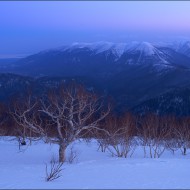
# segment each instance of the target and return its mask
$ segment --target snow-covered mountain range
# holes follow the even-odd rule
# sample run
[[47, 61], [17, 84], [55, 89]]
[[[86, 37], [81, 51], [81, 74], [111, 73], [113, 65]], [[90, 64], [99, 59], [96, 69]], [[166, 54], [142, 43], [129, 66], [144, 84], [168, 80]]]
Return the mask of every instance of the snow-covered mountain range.
[[146, 55], [151, 55], [155, 54], [155, 47], [151, 44], [147, 42], [140, 42], [134, 41], [130, 43], [119, 43], [105, 42], [87, 43], [74, 43], [69, 46], [65, 46], [57, 49], [59, 51], [72, 51], [76, 49], [80, 49], [87, 48], [97, 54], [100, 53], [107, 51], [112, 51], [116, 56], [121, 57], [124, 53], [129, 52], [131, 52], [140, 51], [140, 52], [145, 54]]
[[[150, 99], [156, 99], [161, 95], [166, 98], [165, 93], [171, 92], [177, 88], [190, 88], [190, 41], [177, 41], [179, 42], [161, 43], [138, 42], [118, 43], [107, 42], [85, 43], [75, 43], [57, 48], [53, 49], [49, 49], [8, 64], [7, 67], [0, 67], [0, 72], [5, 73], [6, 72], [38, 78], [46, 76], [45, 79], [37, 81], [36, 89], [43, 88], [43, 85], [54, 79], [49, 79], [52, 77], [61, 77], [61, 79], [56, 79], [56, 84], [60, 81], [67, 79], [75, 79], [84, 82], [89, 87], [94, 87], [101, 93], [114, 97], [116, 104], [116, 110], [121, 111], [121, 112], [135, 107], [135, 110], [139, 110], [138, 105], [143, 105], [142, 109], [147, 108], [148, 103], [144, 106], [143, 102], [146, 102]], [[14, 81], [15, 76], [8, 76], [9, 81]], [[25, 80], [21, 78], [15, 86], [20, 86], [20, 81]], [[6, 80], [1, 86], [7, 86]], [[183, 90], [180, 96], [183, 96], [184, 92], [190, 92]], [[0, 81], [4, 80], [5, 76], [1, 76]], [[3, 94], [2, 97], [8, 96], [7, 94]], [[10, 87], [8, 92], [12, 93]]]
[[[7, 67], [0, 67], [0, 71], [4, 71], [3, 68], [6, 68], [6, 71], [10, 71], [20, 73], [24, 72], [26, 74], [38, 76], [39, 75], [61, 75], [61, 76], [66, 74], [64, 71], [68, 70], [67, 74], [70, 75], [84, 75], [83, 70], [88, 70], [88, 67], [100, 67], [95, 70], [98, 70], [106, 64], [112, 65], [116, 63], [120, 65], [151, 65], [159, 71], [176, 67], [190, 68], [190, 41], [181, 41], [169, 43], [156, 43], [142, 42], [132, 41], [134, 42], [122, 43], [105, 42], [85, 43], [74, 43], [70, 45], [65, 45], [61, 47], [53, 49], [49, 49], [27, 57], [20, 60], [12, 64]], [[79, 71], [76, 73], [73, 71], [75, 70]]]
[[46, 52], [54, 50], [59, 51], [70, 51], [70, 52], [77, 49], [81, 49], [86, 48], [90, 50], [95, 52], [96, 54], [101, 53], [107, 51], [111, 51], [120, 58], [124, 53], [134, 53], [138, 51], [145, 55], [146, 56], [156, 55], [157, 53], [161, 53], [158, 48], [162, 48], [165, 47], [170, 48], [176, 51], [185, 55], [190, 56], [190, 52], [186, 52], [190, 50], [190, 41], [178, 41], [167, 43], [159, 42], [155, 43], [143, 42], [134, 41], [126, 43], [118, 43], [108, 42], [100, 41], [102, 42], [88, 43], [80, 43], [76, 42], [70, 45], [44, 51], [42, 52], [44, 53], [48, 53]]
[[[118, 63], [128, 65], [138, 65], [143, 64], [148, 65], [146, 64], [152, 65], [159, 70], [167, 68], [180, 67], [190, 68], [189, 60], [190, 56], [190, 41], [182, 41], [166, 43], [156, 43], [142, 42], [132, 41], [134, 42], [122, 43], [105, 42], [87, 43], [74, 43], [70, 45], [60, 47], [55, 49], [51, 49], [41, 52], [34, 56], [52, 56], [56, 57], [58, 63], [61, 54], [62, 64], [69, 64], [76, 63], [81, 64], [88, 60], [89, 65], [92, 61], [97, 59], [102, 62], [108, 62], [109, 64], [114, 63]], [[27, 65], [28, 60], [25, 60]], [[35, 58], [33, 55], [31, 59]], [[100, 56], [102, 60], [99, 60]], [[35, 60], [29, 60], [33, 62]], [[67, 57], [70, 56], [70, 59]]]

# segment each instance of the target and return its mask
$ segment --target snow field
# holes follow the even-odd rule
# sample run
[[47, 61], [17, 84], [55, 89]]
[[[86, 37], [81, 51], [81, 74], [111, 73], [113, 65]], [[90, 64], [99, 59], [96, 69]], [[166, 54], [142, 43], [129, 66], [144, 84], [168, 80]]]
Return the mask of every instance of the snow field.
[[[190, 187], [189, 173], [190, 169], [190, 154], [183, 156], [180, 151], [176, 152], [174, 155], [168, 151], [164, 152], [161, 158], [154, 159], [148, 158], [143, 158], [143, 151], [142, 147], [138, 147], [131, 158], [123, 158], [111, 157], [110, 152], [103, 153], [97, 150], [98, 146], [95, 140], [93, 140], [89, 143], [82, 141], [78, 141], [73, 144], [74, 150], [77, 154], [77, 160], [72, 164], [64, 163], [61, 177], [55, 181], [49, 182], [45, 182], [45, 163], [49, 163], [52, 157], [58, 158], [58, 146], [56, 145], [45, 144], [42, 142], [33, 142], [31, 146], [23, 146], [21, 151], [18, 150], [18, 145], [16, 141], [10, 141], [6, 138], [4, 139], [0, 139], [0, 149], [1, 153], [0, 160], [0, 166], [1, 170], [0, 175], [0, 189], [33, 189], [37, 188], [54, 189], [115, 189], [130, 189], [134, 188], [139, 189], [143, 189], [147, 188], [154, 189], [189, 189]], [[67, 155], [69, 155], [70, 147], [67, 150]]]

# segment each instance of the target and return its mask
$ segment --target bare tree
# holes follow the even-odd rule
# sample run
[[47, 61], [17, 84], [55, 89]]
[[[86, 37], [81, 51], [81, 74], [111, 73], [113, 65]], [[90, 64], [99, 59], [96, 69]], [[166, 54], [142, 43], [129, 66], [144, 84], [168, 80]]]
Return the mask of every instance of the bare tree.
[[55, 125], [57, 132], [57, 139], [55, 140], [59, 145], [59, 158], [60, 162], [64, 162], [65, 158], [65, 150], [69, 144], [78, 138], [83, 136], [87, 132], [93, 129], [99, 129], [98, 124], [109, 114], [110, 108], [108, 107], [104, 112], [104, 107], [103, 103], [95, 94], [87, 92], [83, 86], [79, 85], [71, 84], [69, 87], [65, 88], [62, 86], [59, 90], [59, 92], [52, 92], [48, 97], [48, 103], [41, 101], [42, 105], [42, 109], [40, 111], [47, 115], [49, 118]]
[[[65, 151], [69, 144], [81, 137], [92, 130], [92, 129], [101, 130], [99, 123], [109, 114], [110, 110], [109, 106], [105, 108], [104, 102], [93, 93], [86, 91], [84, 87], [80, 85], [72, 84], [66, 87], [61, 86], [58, 91], [56, 90], [50, 92], [47, 98], [41, 99], [39, 104], [36, 100], [33, 100], [30, 96], [20, 105], [15, 106], [12, 114], [18, 124], [23, 127], [31, 130], [38, 135], [43, 138], [48, 139], [49, 142], [59, 144], [59, 161], [64, 163], [65, 159]], [[44, 120], [48, 120], [48, 128], [53, 128], [55, 132], [55, 138], [48, 138], [47, 131], [47, 126], [45, 126]]]

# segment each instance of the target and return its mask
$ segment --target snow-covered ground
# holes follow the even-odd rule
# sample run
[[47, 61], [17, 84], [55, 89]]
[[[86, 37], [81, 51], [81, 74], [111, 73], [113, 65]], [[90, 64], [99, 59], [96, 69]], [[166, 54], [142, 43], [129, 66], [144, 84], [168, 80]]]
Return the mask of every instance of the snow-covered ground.
[[103, 153], [97, 150], [97, 145], [94, 140], [90, 143], [80, 142], [74, 142], [74, 149], [78, 154], [76, 162], [72, 164], [66, 163], [63, 165], [62, 176], [57, 180], [50, 182], [45, 182], [45, 163], [49, 163], [52, 157], [58, 157], [58, 146], [46, 144], [39, 142], [27, 147], [21, 149], [24, 151], [19, 152], [17, 141], [8, 141], [4, 139], [0, 139], [0, 188], [3, 189], [12, 189], [10, 188], [19, 189], [29, 189], [42, 188], [59, 189], [57, 188], [66, 189], [115, 189], [141, 188], [144, 189], [148, 188], [165, 189], [171, 188], [174, 189], [189, 189], [190, 187], [189, 173], [190, 169], [190, 156], [189, 152], [186, 156], [181, 155], [181, 151], [177, 152], [173, 155], [169, 152], [164, 153], [161, 158], [154, 159], [148, 158], [143, 158], [143, 150], [139, 147], [131, 158], [121, 158], [111, 157], [109, 153]]

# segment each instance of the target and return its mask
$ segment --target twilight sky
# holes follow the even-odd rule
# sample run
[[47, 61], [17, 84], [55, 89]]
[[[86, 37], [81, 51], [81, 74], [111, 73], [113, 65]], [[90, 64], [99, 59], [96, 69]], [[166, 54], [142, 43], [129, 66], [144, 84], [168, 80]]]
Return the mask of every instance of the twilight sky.
[[190, 1], [118, 1], [120, 2], [114, 1], [85, 1], [81, 2], [73, 1], [40, 1], [42, 2], [30, 1], [26, 2], [22, 1], [12, 2], [14, 1], [0, 1], [0, 58], [7, 57], [12, 57], [35, 53], [45, 49], [57, 47], [75, 42], [89, 42], [102, 41], [125, 42], [133, 40], [148, 41], [172, 40], [184, 37], [190, 38]]

